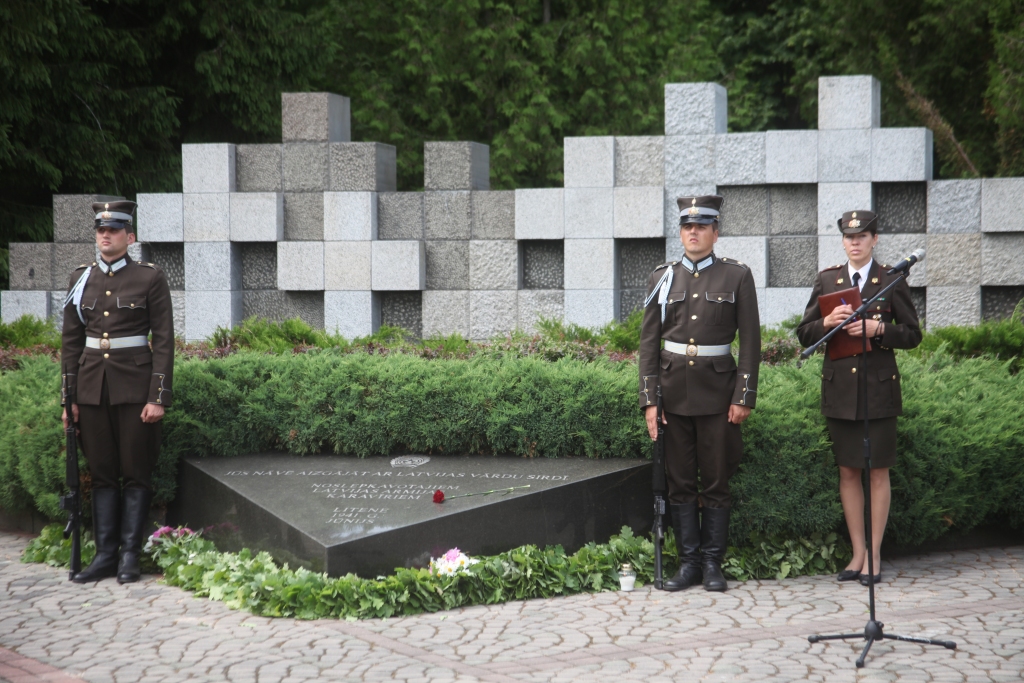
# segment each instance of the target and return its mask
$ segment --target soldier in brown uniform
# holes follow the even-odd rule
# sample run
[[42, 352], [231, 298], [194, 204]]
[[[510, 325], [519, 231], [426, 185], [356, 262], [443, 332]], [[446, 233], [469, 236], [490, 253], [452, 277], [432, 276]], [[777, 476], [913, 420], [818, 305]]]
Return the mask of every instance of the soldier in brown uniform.
[[70, 393], [76, 397], [71, 411], [79, 423], [82, 446], [92, 478], [92, 510], [97, 553], [91, 565], [72, 579], [82, 584], [115, 575], [122, 584], [139, 580], [139, 562], [152, 495], [151, 477], [160, 449], [160, 421], [171, 402], [174, 343], [172, 307], [168, 282], [162, 271], [151, 263], [135, 262], [126, 252], [135, 239], [133, 224], [134, 202], [120, 201], [93, 204], [99, 261], [78, 267], [71, 277], [65, 307], [61, 355], [65, 427], [68, 419], [65, 399]]
[[[680, 213], [680, 238], [685, 250], [685, 258], [658, 266], [649, 279], [640, 339], [640, 401], [652, 440], [657, 437], [656, 390], [659, 383], [664, 397], [665, 453], [669, 505], [681, 561], [679, 572], [664, 583], [665, 590], [681, 590], [702, 581], [706, 590], [721, 591], [728, 589], [721, 567], [727, 545], [731, 499], [728, 482], [738, 468], [743, 448], [740, 426], [755, 405], [760, 353], [760, 323], [754, 281], [750, 269], [739, 261], [714, 255], [722, 196], [678, 198]], [[729, 348], [738, 330], [740, 346], [738, 366]], [[699, 495], [704, 507], [699, 512], [698, 473], [702, 487]]]
[[[865, 323], [872, 347], [866, 356], [868, 417], [870, 424], [872, 469], [871, 474], [872, 531], [875, 583], [880, 582], [880, 547], [889, 511], [890, 497], [889, 470], [896, 461], [897, 416], [902, 414], [900, 376], [893, 348], [916, 348], [922, 338], [918, 317], [910, 297], [909, 287], [904, 279], [885, 297], [872, 305], [872, 312]], [[859, 390], [860, 354], [832, 361], [826, 353], [822, 371], [821, 412], [826, 418], [840, 475], [840, 495], [853, 547], [853, 559], [837, 578], [841, 581], [859, 580], [867, 586], [863, 490], [861, 481], [864, 468], [863, 445], [863, 398]], [[817, 297], [858, 286], [863, 300], [867, 301], [897, 277], [885, 275], [890, 266], [878, 264], [871, 254], [878, 241], [876, 213], [868, 211], [846, 212], [838, 222], [848, 262], [819, 272], [798, 331], [799, 340], [805, 347], [813, 344], [853, 313], [851, 305], [840, 305], [823, 319]], [[853, 337], [862, 338], [862, 322], [854, 321], [845, 330]]]

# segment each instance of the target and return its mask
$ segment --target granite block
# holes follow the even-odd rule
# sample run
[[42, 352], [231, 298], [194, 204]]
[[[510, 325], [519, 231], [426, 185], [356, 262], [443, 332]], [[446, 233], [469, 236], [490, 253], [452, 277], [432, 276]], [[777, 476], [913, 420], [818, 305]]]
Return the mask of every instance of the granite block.
[[610, 188], [614, 186], [616, 173], [615, 160], [616, 153], [615, 138], [611, 136], [596, 136], [592, 137], [564, 137], [563, 161], [564, 165], [564, 188]]
[[922, 326], [924, 326], [927, 315], [927, 287], [910, 287], [910, 296], [911, 300]]
[[928, 286], [976, 285], [981, 282], [981, 252], [982, 234], [974, 234], [932, 234], [927, 236], [927, 259], [920, 264], [914, 266], [915, 271], [920, 265], [927, 265]]
[[666, 186], [681, 186], [699, 184], [715, 184], [715, 145], [718, 135], [685, 135], [683, 136], [665, 136], [664, 141], [664, 179]]
[[251, 144], [236, 146], [236, 188], [238, 192], [279, 192], [283, 190], [282, 160], [282, 144]]
[[960, 285], [958, 286], [931, 286], [927, 288], [927, 316], [924, 321], [926, 329], [931, 330], [954, 325], [977, 325], [981, 320], [981, 286]]
[[621, 290], [628, 290], [632, 289], [645, 290], [647, 286], [649, 277], [656, 267], [664, 263], [664, 243], [662, 239], [623, 239], [616, 240], [617, 254], [617, 271], [618, 275], [617, 288]]
[[841, 236], [837, 230], [835, 235], [818, 235], [818, 271], [820, 271], [838, 264], [846, 263], [848, 259], [844, 250]]
[[49, 316], [52, 320], [54, 327], [58, 330], [63, 330], [64, 314], [64, 302], [66, 298], [67, 292], [63, 290], [52, 290], [48, 292], [48, 304]]
[[490, 190], [489, 173], [489, 146], [480, 143], [463, 141], [445, 142], [424, 142], [424, 186], [426, 190]]
[[718, 188], [718, 192], [723, 198], [720, 220], [720, 235], [725, 236], [740, 236], [767, 235], [769, 231], [769, 187], [764, 185], [752, 186], [724, 186]]
[[114, 201], [124, 199], [120, 196], [83, 194], [73, 195], [60, 195], [54, 194], [52, 199], [53, 213], [54, 242], [58, 243], [79, 242], [95, 243], [95, 213], [92, 209], [92, 203]]
[[[926, 248], [927, 237], [923, 234], [881, 234], [872, 256], [881, 264], [891, 267], [918, 248]], [[908, 281], [908, 285], [912, 287], [920, 287], [928, 284], [928, 260], [926, 259], [912, 267]]]
[[874, 210], [875, 205], [874, 200], [873, 187], [871, 183], [818, 183], [817, 203], [818, 215], [817, 223], [819, 235], [839, 235], [838, 222], [844, 212], [856, 210]]
[[615, 251], [615, 240], [607, 239], [564, 240], [564, 263], [565, 275], [564, 286], [566, 290], [613, 290], [617, 285]]
[[276, 192], [251, 192], [230, 194], [230, 240], [238, 242], [280, 242], [284, 236], [284, 209], [283, 194]]
[[749, 267], [753, 277], [756, 288], [766, 287], [768, 264], [768, 242], [766, 237], [750, 236], [740, 237], [720, 237], [714, 248], [714, 252], [717, 256], [733, 259]]
[[769, 235], [816, 235], [818, 215], [818, 189], [816, 184], [769, 185]]
[[877, 128], [872, 131], [872, 144], [871, 179], [875, 182], [924, 182], [932, 179], [933, 152], [933, 134], [929, 128]]
[[614, 191], [609, 188], [565, 188], [564, 193], [564, 229], [566, 238], [612, 238], [614, 233]]
[[820, 183], [855, 182], [871, 181], [872, 177], [871, 159], [872, 155], [872, 131], [868, 129], [852, 129], [848, 130], [820, 130], [818, 138], [818, 179]]
[[818, 179], [818, 130], [785, 130], [783, 131], [766, 131], [765, 143], [766, 168], [765, 177], [767, 183], [778, 184], [803, 183], [816, 183]]
[[282, 146], [282, 165], [283, 185], [285, 192], [322, 192], [329, 189], [329, 148], [327, 143], [290, 143]]
[[153, 194], [145, 194], [139, 193], [137, 197], [137, 236], [139, 240], [151, 243], [184, 242], [184, 218], [183, 195], [179, 193]]
[[678, 199], [684, 197], [693, 197], [704, 196], [718, 193], [717, 186], [713, 183], [706, 185], [666, 185], [664, 193], [663, 204], [664, 208], [663, 217], [665, 232], [665, 237], [679, 241], [680, 213]]
[[277, 244], [259, 242], [257, 243], [239, 244], [241, 267], [241, 289], [246, 290], [273, 290], [277, 288]]
[[323, 292], [324, 328], [329, 333], [339, 335], [349, 340], [370, 335], [380, 327], [381, 320], [380, 299], [369, 291], [327, 291]]
[[230, 240], [230, 193], [209, 193], [191, 194], [185, 193], [183, 197], [183, 242], [225, 242]]
[[[137, 241], [127, 246], [127, 254], [132, 260], [137, 261], [148, 262], [152, 260], [149, 257], [149, 245]], [[100, 258], [100, 254], [97, 249], [96, 255]]]
[[470, 191], [437, 191], [424, 193], [425, 237], [430, 240], [465, 240], [470, 238], [472, 230], [472, 216], [471, 195]]
[[1000, 320], [1010, 318], [1014, 313], [1017, 306], [1024, 298], [1024, 286], [984, 286], [982, 290], [982, 320]]
[[518, 308], [518, 315], [517, 328], [529, 334], [534, 334], [537, 330], [537, 324], [541, 319], [562, 321], [564, 311], [564, 291], [560, 289], [545, 290], [541, 289], [522, 289], [517, 292]]
[[13, 323], [24, 315], [29, 315], [46, 320], [50, 315], [50, 291], [0, 291], [0, 322], [7, 324]]
[[646, 293], [645, 289], [627, 289], [618, 291], [618, 298], [619, 302], [617, 316], [617, 320], [626, 320], [633, 312], [642, 308]]
[[395, 241], [376, 241], [372, 243], [371, 258], [372, 290], [377, 291], [415, 291], [424, 290], [426, 283], [426, 255], [423, 241]]
[[761, 325], [770, 326], [775, 326], [795, 316], [802, 316], [809, 302], [813, 287], [769, 287], [758, 291], [760, 319]]
[[602, 327], [616, 318], [618, 297], [616, 291], [610, 289], [606, 290], [564, 290], [563, 321], [568, 324], [574, 324], [593, 329]]
[[818, 270], [818, 257], [817, 253], [818, 241], [817, 236], [786, 236], [784, 237], [769, 237], [768, 242], [769, 265], [767, 287], [772, 288], [795, 288], [812, 286]]
[[615, 160], [614, 165], [615, 185], [619, 187], [657, 186], [661, 187], [664, 183], [665, 157], [665, 139], [660, 136], [616, 136], [615, 141]]
[[734, 133], [717, 136], [715, 144], [715, 177], [717, 185], [754, 185], [766, 183], [766, 133]]
[[254, 317], [278, 323], [297, 317], [314, 329], [324, 329], [324, 291], [299, 291], [289, 292], [273, 289], [246, 291], [242, 292], [242, 313], [243, 319]]
[[329, 188], [334, 191], [357, 192], [395, 192], [397, 183], [396, 147], [376, 142], [346, 142], [329, 144], [330, 170]]
[[520, 254], [519, 262], [521, 273], [520, 278], [522, 288], [532, 290], [559, 290], [564, 288], [564, 241], [534, 240], [519, 241]]
[[282, 141], [287, 142], [348, 142], [351, 138], [351, 107], [349, 98], [331, 93], [323, 92], [310, 92], [306, 93], [282, 93], [281, 98], [282, 126]]
[[229, 242], [185, 242], [184, 250], [185, 291], [218, 291], [237, 290], [241, 288], [241, 248], [237, 244]]
[[164, 273], [168, 281], [169, 288], [173, 291], [185, 290], [184, 247], [182, 243], [158, 243], [148, 245], [148, 259], [159, 267]]
[[1024, 176], [1015, 178], [986, 178], [982, 180], [982, 215], [981, 226], [982, 232], [1024, 232]]
[[196, 342], [206, 340], [212, 336], [218, 327], [229, 328], [241, 321], [243, 313], [243, 293], [239, 291], [186, 291], [184, 292], [185, 304], [185, 315], [184, 336], [187, 342]]
[[338, 291], [347, 290], [371, 291], [371, 241], [345, 241], [343, 242], [324, 242], [324, 289]]
[[422, 291], [387, 291], [376, 295], [380, 302], [380, 324], [405, 329], [412, 337], [419, 338], [423, 336], [422, 317]]
[[55, 245], [49, 242], [37, 243], [13, 243], [9, 243], [9, 281], [11, 290], [49, 290], [65, 285], [65, 273], [54, 274], [54, 263]]
[[474, 240], [469, 242], [469, 289], [474, 290], [517, 290], [519, 268], [518, 261], [519, 249], [516, 240]]
[[717, 83], [704, 82], [702, 83], [669, 83], [665, 85], [665, 135], [705, 135], [724, 134], [727, 130], [727, 90]]
[[422, 239], [424, 235], [424, 193], [416, 192], [403, 192], [399, 193], [378, 193], [378, 239], [385, 240], [405, 240]]
[[519, 240], [549, 239], [560, 240], [564, 238], [564, 190], [560, 188], [548, 189], [515, 189], [515, 237]]
[[277, 242], [277, 288], [281, 290], [294, 291], [312, 291], [325, 289], [325, 269], [324, 265], [325, 243], [318, 241]]
[[324, 239], [324, 194], [317, 192], [307, 192], [303, 193], [284, 193], [284, 239], [288, 241], [315, 241]]
[[473, 191], [471, 195], [471, 212], [472, 216], [471, 235], [472, 239], [487, 239], [506, 240], [515, 238], [515, 191]]
[[818, 130], [847, 129], [867, 129], [880, 127], [881, 95], [881, 83], [872, 76], [859, 75], [855, 76], [842, 76], [818, 77]]
[[878, 230], [880, 234], [907, 233], [925, 233], [927, 229], [927, 185], [922, 182], [910, 182], [906, 183], [878, 183], [874, 184], [875, 211], [878, 215]]
[[174, 334], [175, 338], [184, 339], [186, 334], [186, 293], [182, 290], [171, 290], [171, 297]]
[[370, 241], [378, 239], [379, 218], [378, 213], [378, 197], [376, 192], [324, 192], [323, 197], [324, 220], [323, 227], [325, 241]]
[[655, 238], [664, 236], [664, 214], [663, 207], [664, 191], [661, 185], [654, 187], [617, 187], [613, 189], [614, 203], [614, 216], [613, 235], [617, 238]]
[[470, 297], [471, 293], [467, 290], [443, 290], [435, 291], [427, 290], [422, 293], [422, 325], [424, 337], [445, 337], [456, 333], [467, 339], [471, 339], [470, 322]]
[[981, 232], [982, 182], [979, 178], [966, 180], [940, 180], [927, 183], [927, 233], [932, 234], [975, 233]]
[[981, 244], [981, 285], [1024, 285], [1024, 233], [1013, 233], [1011, 234], [983, 234]]
[[482, 291], [471, 291], [469, 295], [470, 329], [470, 339], [482, 341], [487, 340], [497, 335], [506, 335], [515, 330], [518, 322], [517, 305], [517, 292], [513, 290], [486, 290]]
[[53, 289], [58, 289], [70, 286], [74, 271], [81, 265], [94, 263], [97, 257], [95, 243], [58, 243], [54, 245], [53, 278]]
[[426, 276], [426, 288], [432, 290], [467, 290], [470, 285], [470, 253], [468, 240], [429, 240], [425, 242]]
[[215, 143], [213, 144], [183, 144], [181, 153], [182, 169], [182, 185], [184, 193], [227, 193], [236, 191], [236, 154], [235, 145], [226, 143]]

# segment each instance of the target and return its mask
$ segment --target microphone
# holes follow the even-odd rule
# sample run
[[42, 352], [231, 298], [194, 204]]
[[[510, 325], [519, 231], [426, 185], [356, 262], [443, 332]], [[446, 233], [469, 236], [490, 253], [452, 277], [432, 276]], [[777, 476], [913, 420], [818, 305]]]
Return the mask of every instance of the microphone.
[[891, 275], [908, 270], [913, 265], [924, 258], [926, 249], [920, 248], [913, 252], [910, 256], [904, 258], [895, 266], [887, 272], [887, 275]]

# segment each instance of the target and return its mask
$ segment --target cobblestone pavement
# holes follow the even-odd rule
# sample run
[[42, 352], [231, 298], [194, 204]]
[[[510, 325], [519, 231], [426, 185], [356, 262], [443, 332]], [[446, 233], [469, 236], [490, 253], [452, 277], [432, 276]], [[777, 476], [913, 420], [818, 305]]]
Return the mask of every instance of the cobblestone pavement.
[[63, 570], [18, 562], [27, 538], [0, 532], [0, 679], [14, 683], [85, 680], [95, 682], [247, 681], [263, 683], [313, 681], [437, 681], [525, 683], [531, 681], [829, 681], [867, 681], [1016, 682], [1024, 680], [1024, 591], [1021, 584], [1024, 547], [940, 553], [882, 563], [885, 581], [877, 591], [878, 614], [889, 632], [954, 639], [958, 650], [889, 641], [874, 645], [864, 670], [853, 667], [863, 641], [808, 644], [807, 634], [861, 631], [866, 620], [866, 588], [836, 583], [832, 577], [734, 583], [727, 594], [709, 594], [698, 588], [674, 595], [644, 588], [632, 593], [607, 593], [513, 603], [378, 621], [302, 621], [256, 617], [160, 584], [154, 576], [127, 588], [110, 579], [87, 587], [70, 584]]

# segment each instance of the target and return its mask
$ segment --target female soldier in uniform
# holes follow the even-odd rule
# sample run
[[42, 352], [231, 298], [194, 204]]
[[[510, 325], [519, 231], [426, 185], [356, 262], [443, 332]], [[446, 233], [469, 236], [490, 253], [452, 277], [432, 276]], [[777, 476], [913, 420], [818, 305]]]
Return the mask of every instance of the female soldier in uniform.
[[[876, 583], [881, 580], [880, 549], [890, 506], [889, 468], [896, 463], [897, 416], [902, 414], [900, 377], [893, 348], [915, 348], [922, 340], [918, 317], [910, 297], [909, 287], [904, 279], [883, 298], [873, 304], [866, 320], [866, 331], [872, 346], [866, 357], [868, 417], [870, 421], [873, 567], [867, 567], [864, 521], [864, 498], [861, 480], [864, 467], [863, 446], [863, 396], [859, 395], [860, 354], [832, 361], [826, 353], [823, 366], [821, 410], [826, 419], [840, 476], [840, 496], [853, 548], [853, 559], [837, 577], [839, 581], [858, 580], [867, 586], [870, 570]], [[876, 215], [869, 211], [846, 212], [839, 223], [844, 249], [849, 259], [847, 264], [834, 266], [819, 273], [798, 331], [800, 343], [809, 347], [854, 312], [850, 305], [840, 305], [823, 319], [817, 297], [856, 286], [860, 288], [862, 300], [869, 300], [896, 277], [884, 274], [889, 266], [881, 266], [873, 259], [872, 252], [878, 241]], [[859, 340], [862, 335], [862, 322], [858, 320], [847, 325], [846, 332]]]

